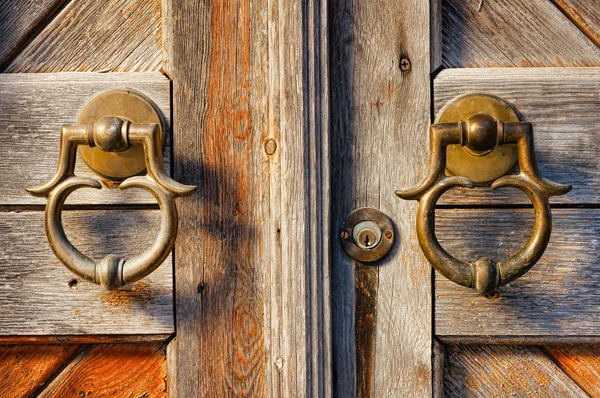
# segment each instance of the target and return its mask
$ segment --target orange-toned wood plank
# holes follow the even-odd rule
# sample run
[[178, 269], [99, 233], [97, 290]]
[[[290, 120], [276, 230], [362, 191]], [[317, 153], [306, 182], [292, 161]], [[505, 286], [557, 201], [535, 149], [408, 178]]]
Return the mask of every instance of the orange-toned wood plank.
[[0, 346], [0, 397], [6, 398], [19, 397], [28, 397], [43, 386], [49, 378], [59, 370], [61, 366], [66, 364], [80, 346], [69, 344], [57, 344], [53, 345], [4, 345]]
[[600, 345], [572, 345], [568, 346], [545, 346], [544, 350], [558, 365], [569, 376], [592, 397], [600, 397]]
[[[549, 0], [489, 0], [481, 2], [477, 0], [443, 0], [443, 34], [443, 62], [446, 67], [456, 68], [465, 67], [509, 67], [600, 66], [600, 49]], [[591, 4], [597, 0], [587, 0]]]
[[44, 28], [6, 68], [4, 72], [49, 72], [72, 71], [158, 71], [162, 63], [162, 41], [161, 0], [73, 0]]
[[551, 0], [554, 4], [560, 8], [571, 21], [575, 24], [598, 46], [600, 46], [600, 5], [597, 0]]
[[68, 0], [22, 0], [16, 1], [4, 0], [0, 2], [0, 70], [4, 68], [10, 61], [35, 35], [43, 26]]
[[446, 347], [445, 382], [445, 398], [474, 397], [480, 398], [499, 397], [517, 397], [544, 398], [567, 397], [587, 397], [584, 391], [570, 378], [540, 349], [534, 346], [518, 346], [498, 345], [466, 346], [452, 345]]
[[39, 397], [133, 397], [156, 398], [167, 397], [167, 375], [166, 354], [164, 344], [109, 344], [89, 346], [83, 349], [63, 371], [52, 380]]

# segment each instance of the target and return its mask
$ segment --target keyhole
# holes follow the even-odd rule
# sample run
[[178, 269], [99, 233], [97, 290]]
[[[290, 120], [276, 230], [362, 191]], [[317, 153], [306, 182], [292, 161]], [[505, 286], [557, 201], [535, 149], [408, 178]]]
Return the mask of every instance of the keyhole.
[[377, 224], [370, 221], [363, 221], [357, 225], [354, 229], [354, 239], [356, 243], [360, 248], [365, 249], [372, 249], [377, 246], [381, 238], [381, 231]]
[[370, 246], [369, 241], [369, 236], [368, 233], [365, 237], [365, 246], [368, 247]]

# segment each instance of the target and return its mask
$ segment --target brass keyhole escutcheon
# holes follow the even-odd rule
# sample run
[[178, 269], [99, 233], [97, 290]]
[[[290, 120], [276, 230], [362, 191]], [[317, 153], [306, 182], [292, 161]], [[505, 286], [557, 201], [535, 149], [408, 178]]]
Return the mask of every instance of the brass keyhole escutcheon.
[[347, 217], [342, 228], [340, 236], [343, 248], [349, 256], [358, 261], [366, 263], [376, 261], [382, 258], [390, 249], [394, 240], [394, 228], [391, 220], [383, 213], [377, 209], [369, 208], [360, 208], [351, 212]]

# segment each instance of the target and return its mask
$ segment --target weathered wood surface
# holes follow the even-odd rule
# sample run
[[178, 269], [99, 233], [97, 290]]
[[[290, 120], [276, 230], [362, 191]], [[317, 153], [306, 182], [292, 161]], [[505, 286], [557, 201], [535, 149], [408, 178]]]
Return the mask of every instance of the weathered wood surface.
[[556, 6], [560, 8], [571, 21], [587, 36], [598, 46], [600, 47], [600, 8], [595, 0], [551, 0]]
[[57, 374], [38, 396], [43, 397], [102, 397], [106, 396], [159, 398], [168, 397], [167, 384], [167, 364], [164, 344], [109, 344], [103, 345], [84, 346], [69, 364]]
[[0, 70], [4, 70], [7, 63], [21, 51], [38, 32], [43, 28], [45, 23], [53, 17], [68, 0], [23, 0], [17, 1], [5, 0], [0, 3]]
[[[434, 81], [435, 108], [437, 113], [447, 102], [460, 95], [472, 92], [480, 92], [498, 95], [515, 106], [525, 120], [533, 123], [537, 159], [540, 170], [545, 177], [557, 182], [572, 184], [574, 189], [566, 195], [552, 198], [550, 203], [573, 204], [594, 204], [600, 202], [600, 175], [597, 171], [600, 167], [600, 146], [595, 138], [600, 130], [600, 118], [597, 113], [600, 108], [600, 68], [558, 68], [496, 69], [479, 69], [443, 70]], [[500, 189], [496, 191], [478, 188], [453, 190], [444, 195], [438, 203], [463, 205], [499, 204], [529, 204], [528, 197], [516, 189]]]
[[[499, 289], [499, 296], [490, 298], [484, 297], [469, 289], [461, 287], [437, 274], [435, 278], [435, 332], [445, 341], [459, 341], [466, 336], [470, 342], [500, 339], [521, 343], [527, 342], [529, 336], [534, 341], [547, 341], [556, 336], [576, 340], [600, 336], [600, 302], [597, 295], [600, 290], [600, 277], [598, 257], [598, 237], [600, 233], [600, 209], [554, 209], [552, 239], [542, 259], [526, 274], [514, 282]], [[470, 262], [484, 255], [499, 261], [518, 251], [528, 240], [533, 224], [533, 209], [488, 209], [482, 210], [437, 210], [436, 232], [441, 244], [456, 257]]]
[[[173, 318], [172, 274], [171, 257], [149, 277], [115, 291], [106, 291], [100, 286], [79, 280], [56, 259], [48, 245], [44, 231], [43, 212], [3, 212], [0, 216], [0, 335], [13, 338], [17, 336], [70, 335], [152, 335], [174, 333]], [[157, 211], [131, 212], [66, 211], [62, 214], [67, 235], [76, 247], [95, 259], [111, 253], [127, 256], [133, 255], [149, 247], [155, 238], [155, 234], [159, 221], [159, 215]]]
[[438, 340], [434, 338], [433, 343], [433, 353], [432, 357], [433, 369], [432, 398], [444, 398], [445, 378], [445, 365], [446, 357], [445, 346]]
[[175, 177], [178, 181], [199, 186], [198, 194], [181, 203], [180, 234], [176, 247], [176, 274], [177, 338], [175, 343], [177, 396], [331, 396], [328, 251], [328, 122], [326, 18], [323, 1], [284, 2], [238, 1], [214, 1], [202, 5], [193, 0], [173, 0], [165, 14], [171, 31], [167, 35], [168, 73], [173, 76]]
[[[358, 207], [369, 206], [382, 210], [395, 221], [400, 242], [384, 261], [374, 265], [377, 275], [376, 310], [373, 369], [359, 372], [373, 372], [372, 396], [432, 396], [431, 271], [420, 251], [414, 231], [417, 203], [399, 200], [394, 194], [394, 190], [417, 182], [424, 174], [427, 155], [427, 131], [430, 120], [430, 2], [412, 2], [394, 1], [364, 2], [349, 0], [336, 0], [329, 3], [331, 31], [332, 147], [332, 229], [332, 283], [334, 347], [334, 396], [352, 397], [365, 386], [357, 386], [357, 355], [362, 355], [355, 343], [355, 308], [361, 304], [356, 303], [354, 265], [338, 244], [340, 226], [349, 212]], [[401, 58], [407, 58], [412, 65], [411, 70], [401, 71]]]
[[587, 394], [537, 347], [533, 346], [460, 346], [452, 345], [447, 347], [445, 374], [445, 398], [452, 398], [477, 397], [481, 398], [496, 397], [529, 397], [544, 398], [567, 397], [587, 397]]
[[[4, 69], [5, 72], [44, 72], [77, 71], [83, 72], [102, 71], [120, 72], [131, 71], [143, 72], [158, 71], [162, 64], [161, 0], [72, 0], [22, 49], [18, 53]], [[18, 16], [28, 15], [29, 11], [21, 11]]]
[[[46, 201], [42, 198], [35, 198], [25, 192], [24, 188], [46, 182], [54, 173], [57, 166], [60, 132], [61, 124], [76, 122], [78, 114], [88, 101], [106, 90], [127, 88], [142, 92], [155, 103], [170, 125], [170, 81], [159, 73], [113, 73], [109, 74], [87, 73], [57, 73], [55, 74], [0, 74], [0, 90], [3, 94], [0, 98], [0, 146], [3, 152], [0, 162], [0, 205], [43, 205]], [[92, 190], [88, 189], [75, 191], [67, 200], [66, 204], [157, 204], [148, 192], [136, 188], [122, 191], [115, 189]], [[75, 174], [97, 178], [79, 158]], [[167, 146], [164, 152], [165, 166], [168, 172], [170, 150]]]
[[[509, 67], [600, 66], [600, 48], [595, 44], [549, 0], [504, 0], [484, 1], [480, 11], [480, 0], [443, 0], [443, 61], [445, 66], [449, 68], [478, 67]], [[587, 0], [588, 8], [597, 8], [596, 2]]]
[[52, 345], [25, 345], [21, 346], [5, 345], [0, 346], [0, 388], [0, 396], [5, 398], [28, 397], [34, 396], [55, 373], [59, 371], [61, 367], [68, 363], [80, 346], [68, 344], [56, 344]]
[[544, 352], [569, 376], [591, 397], [600, 397], [600, 345], [568, 345], [566, 346], [547, 346], [543, 347]]

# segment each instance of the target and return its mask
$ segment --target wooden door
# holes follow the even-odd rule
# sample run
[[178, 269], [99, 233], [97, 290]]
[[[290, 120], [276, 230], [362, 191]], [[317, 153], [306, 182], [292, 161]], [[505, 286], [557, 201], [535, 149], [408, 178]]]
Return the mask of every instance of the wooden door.
[[[381, 261], [371, 265], [352, 262], [338, 246], [332, 245], [332, 301], [334, 396], [558, 397], [600, 396], [597, 281], [598, 146], [594, 138], [600, 130], [599, 96], [600, 82], [600, 9], [594, 0], [571, 1], [451, 0], [424, 2], [335, 0], [330, 2], [331, 44], [331, 96], [332, 218], [338, 227], [351, 210], [363, 206], [377, 207], [394, 219], [400, 239], [397, 248]], [[538, 161], [543, 174], [551, 180], [575, 186], [569, 195], [552, 198], [553, 234], [544, 257], [527, 275], [486, 297], [457, 285], [434, 272], [420, 253], [415, 230], [415, 204], [396, 199], [393, 190], [412, 186], [425, 176], [428, 157], [428, 127], [443, 106], [458, 96], [474, 92], [494, 94], [514, 104], [525, 120], [533, 122]], [[443, 246], [455, 256], [472, 262], [484, 255], [499, 260], [518, 250], [527, 240], [533, 224], [533, 211], [527, 197], [517, 191], [482, 189], [448, 191], [437, 206], [436, 232]]]

